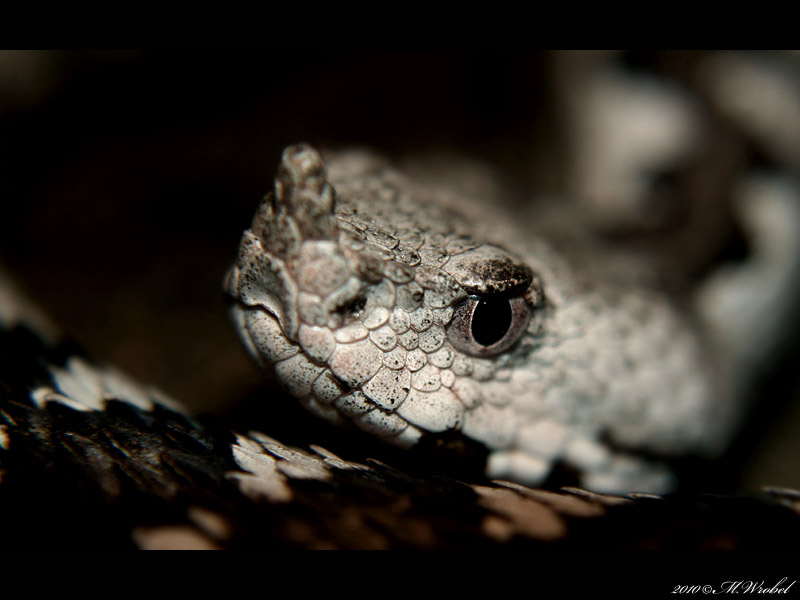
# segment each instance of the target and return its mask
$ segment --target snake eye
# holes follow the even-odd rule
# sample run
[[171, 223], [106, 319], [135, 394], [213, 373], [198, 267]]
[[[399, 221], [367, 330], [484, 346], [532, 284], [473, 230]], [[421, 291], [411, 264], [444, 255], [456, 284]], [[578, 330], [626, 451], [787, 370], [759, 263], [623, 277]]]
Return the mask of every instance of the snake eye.
[[497, 355], [510, 347], [521, 337], [527, 326], [531, 316], [531, 307], [523, 296], [493, 295], [478, 296], [471, 295], [454, 309], [453, 317], [447, 328], [448, 339], [456, 349], [474, 356], [485, 357]]

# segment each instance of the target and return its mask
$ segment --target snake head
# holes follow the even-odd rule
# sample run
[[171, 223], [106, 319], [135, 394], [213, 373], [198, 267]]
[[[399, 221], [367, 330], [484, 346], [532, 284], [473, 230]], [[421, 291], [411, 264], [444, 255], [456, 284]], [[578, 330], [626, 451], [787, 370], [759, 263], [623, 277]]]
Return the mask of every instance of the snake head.
[[251, 227], [243, 235], [237, 264], [229, 272], [226, 288], [236, 300], [232, 314], [245, 345], [256, 359], [273, 368], [282, 382], [309, 410], [334, 422], [348, 421], [399, 445], [413, 445], [424, 433], [463, 429], [466, 413], [485, 401], [477, 381], [491, 379], [504, 366], [495, 359], [535, 328], [534, 309], [545, 304], [541, 283], [528, 267], [497, 246], [478, 242], [457, 232], [455, 214], [434, 214], [435, 220], [421, 223], [419, 202], [431, 199], [406, 196], [407, 183], [366, 156], [346, 161], [347, 169], [357, 169], [342, 180], [343, 194], [338, 194], [330, 182], [319, 154], [310, 146], [298, 145], [284, 151], [274, 190], [259, 206]]
[[401, 447], [411, 447], [425, 437], [456, 431], [489, 449], [488, 475], [540, 484], [559, 463], [581, 474], [580, 484], [603, 492], [625, 489], [665, 491], [669, 472], [633, 456], [641, 450], [681, 454], [707, 441], [716, 418], [710, 398], [703, 353], [685, 322], [656, 294], [587, 283], [534, 233], [487, 218], [487, 202], [470, 205], [468, 195], [405, 176], [368, 152], [334, 155], [325, 165], [317, 151], [303, 144], [285, 150], [272, 193], [260, 204], [250, 228], [244, 232], [237, 262], [228, 275], [226, 289], [234, 299], [233, 320], [247, 348], [308, 410], [334, 423], [351, 424]]

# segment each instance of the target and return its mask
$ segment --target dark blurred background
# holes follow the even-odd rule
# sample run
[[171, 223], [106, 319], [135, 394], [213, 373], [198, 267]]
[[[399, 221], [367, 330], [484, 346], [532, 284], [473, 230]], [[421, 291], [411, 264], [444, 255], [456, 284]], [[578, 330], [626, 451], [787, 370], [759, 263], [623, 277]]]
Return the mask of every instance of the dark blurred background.
[[[0, 52], [0, 258], [37, 302], [94, 357], [107, 361], [202, 411], [220, 411], [263, 390], [263, 377], [242, 351], [227, 318], [221, 284], [227, 268], [236, 255], [239, 238], [261, 197], [268, 191], [283, 147], [303, 140], [324, 147], [369, 146], [391, 156], [452, 151], [492, 164], [520, 195], [554, 194], [563, 188], [568, 175], [561, 166], [566, 151], [562, 110], [563, 82], [559, 69], [565, 58], [557, 53], [406, 51], [323, 52], [266, 50], [259, 52]], [[635, 52], [615, 56], [627, 68], [654, 72], [696, 91], [697, 66], [709, 52]], [[800, 486], [784, 446], [762, 453], [780, 458], [770, 472], [768, 458], [752, 463], [745, 487], [766, 482]], [[794, 360], [771, 380], [779, 396], [795, 397]], [[700, 272], [722, 252], [717, 247], [687, 258], [687, 272]], [[759, 438], [788, 439], [765, 420], [759, 427]], [[696, 244], [679, 243], [678, 247], [702, 247], [711, 236], [700, 235]], [[781, 427], [791, 420], [781, 408]], [[722, 147], [734, 147], [727, 132]]]

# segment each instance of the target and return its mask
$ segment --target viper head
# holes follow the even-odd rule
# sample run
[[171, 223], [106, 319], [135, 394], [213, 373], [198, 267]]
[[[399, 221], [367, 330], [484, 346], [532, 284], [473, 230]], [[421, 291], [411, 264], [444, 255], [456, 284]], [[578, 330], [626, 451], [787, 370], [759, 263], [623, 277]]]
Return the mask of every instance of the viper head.
[[237, 264], [229, 272], [227, 291], [235, 298], [234, 317], [246, 346], [259, 360], [273, 367], [287, 389], [312, 411], [334, 421], [346, 420], [399, 444], [412, 444], [424, 433], [464, 428], [467, 413], [486, 401], [506, 402], [486, 393], [481, 383], [502, 376], [510, 356], [508, 350], [524, 342], [530, 345], [538, 322], [533, 315], [545, 304], [541, 283], [529, 267], [500, 247], [466, 235], [455, 212], [437, 214], [423, 192], [408, 196], [409, 185], [396, 172], [365, 159], [358, 177], [341, 178], [334, 189], [319, 154], [307, 145], [289, 147], [284, 153], [273, 192], [261, 203], [250, 229], [244, 233]]

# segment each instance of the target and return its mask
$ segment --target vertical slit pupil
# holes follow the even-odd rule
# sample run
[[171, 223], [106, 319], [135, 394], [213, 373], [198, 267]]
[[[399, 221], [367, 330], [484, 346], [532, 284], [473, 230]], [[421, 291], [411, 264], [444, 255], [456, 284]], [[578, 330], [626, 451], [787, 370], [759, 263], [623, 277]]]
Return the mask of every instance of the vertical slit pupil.
[[471, 328], [473, 338], [479, 345], [490, 346], [503, 338], [511, 325], [512, 317], [512, 312], [510, 304], [507, 298], [488, 299], [484, 298], [476, 298], [478, 303], [473, 313]]

